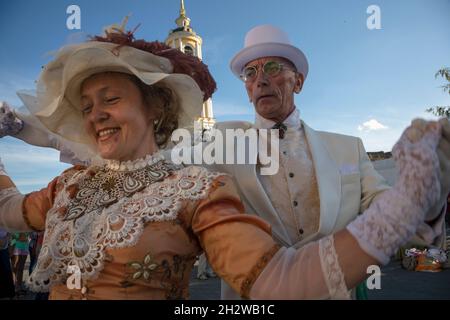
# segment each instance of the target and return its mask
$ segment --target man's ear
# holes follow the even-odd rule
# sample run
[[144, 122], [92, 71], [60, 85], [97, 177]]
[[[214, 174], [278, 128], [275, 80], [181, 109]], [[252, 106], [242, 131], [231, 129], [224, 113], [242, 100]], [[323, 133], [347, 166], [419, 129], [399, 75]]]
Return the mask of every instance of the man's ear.
[[295, 81], [294, 92], [297, 94], [301, 92], [304, 80], [304, 78], [302, 74], [298, 73], [297, 72], [295, 77], [296, 77]]

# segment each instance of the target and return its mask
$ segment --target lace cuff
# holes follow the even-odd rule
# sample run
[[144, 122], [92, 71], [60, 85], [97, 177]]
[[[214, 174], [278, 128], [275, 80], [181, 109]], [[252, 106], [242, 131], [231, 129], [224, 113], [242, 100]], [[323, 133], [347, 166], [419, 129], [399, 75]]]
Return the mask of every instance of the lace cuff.
[[331, 235], [326, 237], [319, 240], [319, 251], [320, 261], [324, 278], [328, 289], [330, 298], [333, 299], [351, 299], [350, 293], [345, 283], [344, 275], [341, 268], [339, 264], [337, 253], [334, 246], [334, 239], [333, 235]]
[[321, 243], [318, 241], [310, 243], [299, 249], [289, 248], [282, 247], [273, 257], [255, 282], [251, 290], [250, 297], [254, 299], [349, 299], [350, 297], [345, 284], [343, 275], [339, 265], [337, 257], [332, 240], [325, 238]]
[[17, 117], [14, 112], [9, 106], [6, 102], [0, 101], [0, 138], [9, 135], [13, 135], [19, 132], [23, 127], [23, 121], [18, 118]]
[[421, 216], [421, 209], [413, 204], [410, 200], [394, 189], [390, 189], [378, 197], [366, 211], [347, 226], [347, 230], [354, 236], [361, 248], [384, 265], [388, 263], [391, 257], [399, 247], [405, 244], [414, 235]]

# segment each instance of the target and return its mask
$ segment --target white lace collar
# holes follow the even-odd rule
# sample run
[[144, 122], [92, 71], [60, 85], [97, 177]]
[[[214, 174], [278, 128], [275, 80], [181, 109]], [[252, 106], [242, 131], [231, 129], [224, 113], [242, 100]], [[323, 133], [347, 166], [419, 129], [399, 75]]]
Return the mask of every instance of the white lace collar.
[[158, 151], [158, 152], [151, 154], [139, 159], [126, 161], [122, 162], [117, 160], [106, 160], [106, 168], [115, 171], [130, 171], [134, 170], [141, 169], [147, 166], [150, 166], [162, 160], [164, 160], [164, 156]]

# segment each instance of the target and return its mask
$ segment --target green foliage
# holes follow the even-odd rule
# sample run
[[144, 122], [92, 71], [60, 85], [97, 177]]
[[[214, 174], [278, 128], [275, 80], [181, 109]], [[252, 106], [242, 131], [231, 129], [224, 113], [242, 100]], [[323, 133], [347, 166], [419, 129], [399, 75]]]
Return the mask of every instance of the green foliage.
[[[442, 68], [436, 72], [435, 77], [436, 78], [440, 77], [444, 78], [447, 82], [447, 83], [440, 87], [442, 88], [444, 92], [448, 93], [450, 96], [450, 68], [446, 67], [448, 68]], [[435, 106], [427, 109], [425, 110], [437, 116], [450, 118], [450, 106]]]

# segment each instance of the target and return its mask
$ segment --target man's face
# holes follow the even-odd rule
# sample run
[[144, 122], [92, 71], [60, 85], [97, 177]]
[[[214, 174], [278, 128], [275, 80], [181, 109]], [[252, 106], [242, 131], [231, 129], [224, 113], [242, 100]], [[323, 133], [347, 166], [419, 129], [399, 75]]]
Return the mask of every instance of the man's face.
[[[256, 77], [247, 79], [245, 85], [250, 100], [254, 105], [256, 112], [264, 118], [277, 122], [285, 120], [294, 108], [294, 93], [299, 93], [302, 87], [303, 81], [303, 76], [297, 73], [292, 63], [286, 59], [279, 57], [263, 57], [249, 62], [246, 67], [252, 66], [257, 68], [257, 73]], [[282, 64], [281, 71], [275, 75], [271, 76], [262, 72], [263, 66], [269, 61], [274, 61]]]

